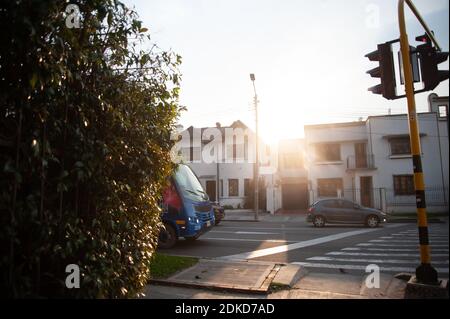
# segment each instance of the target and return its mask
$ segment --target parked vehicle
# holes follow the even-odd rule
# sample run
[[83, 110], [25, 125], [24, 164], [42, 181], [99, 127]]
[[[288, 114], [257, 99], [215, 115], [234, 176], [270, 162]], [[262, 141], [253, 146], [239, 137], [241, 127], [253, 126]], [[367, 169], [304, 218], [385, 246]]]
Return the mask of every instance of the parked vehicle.
[[372, 208], [364, 207], [351, 201], [344, 199], [336, 198], [334, 199], [328, 199], [320, 200], [313, 204], [308, 210], [307, 221], [312, 223], [316, 227], [324, 227], [326, 223], [366, 224], [369, 227], [378, 227], [380, 223], [386, 222], [386, 214], [379, 210]]
[[213, 207], [215, 218], [215, 225], [218, 225], [225, 216], [225, 211], [224, 207], [221, 206], [219, 202], [211, 202]]
[[207, 195], [197, 177], [191, 169], [186, 165], [180, 163], [173, 176], [169, 179], [169, 184], [163, 195], [163, 207], [162, 219], [164, 227], [161, 229], [159, 237], [159, 247], [167, 249], [173, 247], [179, 238], [183, 237], [187, 240], [196, 240], [203, 234], [211, 229], [215, 224], [214, 211]]

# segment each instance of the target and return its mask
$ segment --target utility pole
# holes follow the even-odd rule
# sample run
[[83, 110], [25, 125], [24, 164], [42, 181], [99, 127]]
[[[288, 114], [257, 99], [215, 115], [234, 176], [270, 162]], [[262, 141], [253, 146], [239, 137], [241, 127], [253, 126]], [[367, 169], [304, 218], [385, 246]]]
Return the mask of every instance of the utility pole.
[[[220, 206], [220, 190], [221, 192], [220, 183], [220, 164], [221, 158], [219, 158], [219, 153], [222, 154], [221, 149], [222, 151], [223, 145], [222, 134], [220, 134], [220, 142], [221, 143], [217, 142], [216, 155], [216, 200]], [[221, 130], [221, 126], [219, 122], [216, 123], [216, 128], [220, 130]]]
[[254, 169], [254, 202], [255, 216], [255, 220], [259, 220], [259, 137], [258, 114], [258, 101], [255, 84], [255, 75], [250, 73], [250, 78], [253, 84], [254, 92], [254, 96], [255, 118], [255, 126], [256, 126], [255, 130], [256, 136], [255, 140], [256, 146], [255, 162]]
[[[220, 172], [219, 155], [217, 154], [216, 172], [216, 199], [219, 205], [220, 205], [220, 196], [221, 192], [220, 181]], [[217, 148], [217, 153], [219, 153], [219, 151]], [[219, 146], [222, 147], [222, 145]]]

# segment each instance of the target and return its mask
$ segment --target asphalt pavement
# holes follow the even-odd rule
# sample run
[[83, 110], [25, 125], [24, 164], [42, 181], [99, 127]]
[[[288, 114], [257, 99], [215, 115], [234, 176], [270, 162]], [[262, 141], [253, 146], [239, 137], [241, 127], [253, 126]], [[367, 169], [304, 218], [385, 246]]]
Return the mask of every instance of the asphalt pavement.
[[[290, 220], [286, 223], [286, 217], [277, 220], [255, 222], [241, 221], [225, 221], [193, 243], [181, 239], [173, 249], [160, 251], [173, 255], [192, 256], [203, 258], [212, 258], [226, 261], [245, 260], [264, 262], [270, 262], [300, 265], [315, 272], [361, 275], [365, 274], [367, 266], [373, 264], [379, 266], [382, 274], [393, 274], [401, 272], [413, 273], [420, 261], [419, 257], [417, 228], [415, 223], [399, 223], [385, 224], [381, 227], [372, 229], [357, 225], [329, 225], [323, 228], [314, 228], [302, 219]], [[444, 223], [436, 224], [431, 224], [429, 229], [432, 252], [432, 263], [442, 277], [448, 278], [448, 232], [448, 219]]]

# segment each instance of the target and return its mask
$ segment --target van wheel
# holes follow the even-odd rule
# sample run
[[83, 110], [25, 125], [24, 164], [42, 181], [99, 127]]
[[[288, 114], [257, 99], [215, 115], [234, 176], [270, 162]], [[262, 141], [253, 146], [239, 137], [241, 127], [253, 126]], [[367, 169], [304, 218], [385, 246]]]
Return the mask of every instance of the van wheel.
[[172, 248], [175, 244], [177, 240], [177, 237], [175, 229], [170, 224], [164, 223], [164, 227], [160, 230], [158, 245], [159, 248], [166, 249]]
[[185, 237], [185, 240], [191, 242], [192, 242], [198, 239], [200, 237], [198, 236], [195, 236], [191, 237]]
[[371, 215], [366, 218], [366, 225], [371, 228], [375, 228], [378, 227], [379, 223], [379, 219], [378, 217], [374, 215]]
[[313, 224], [316, 227], [324, 227], [325, 225], [325, 218], [323, 216], [319, 215], [318, 215], [314, 217]]

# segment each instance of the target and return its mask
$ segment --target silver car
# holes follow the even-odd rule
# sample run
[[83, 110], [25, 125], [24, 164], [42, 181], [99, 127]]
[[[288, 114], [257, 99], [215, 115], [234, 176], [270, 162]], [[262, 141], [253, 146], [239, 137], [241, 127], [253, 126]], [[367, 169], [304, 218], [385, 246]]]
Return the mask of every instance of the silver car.
[[383, 212], [377, 209], [365, 207], [348, 200], [339, 198], [328, 199], [320, 200], [313, 204], [308, 210], [307, 221], [312, 222], [315, 227], [324, 227], [326, 223], [360, 224], [364, 224], [370, 227], [378, 227], [382, 223], [386, 222], [386, 213]]

